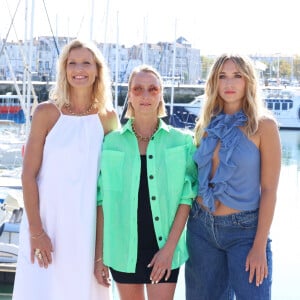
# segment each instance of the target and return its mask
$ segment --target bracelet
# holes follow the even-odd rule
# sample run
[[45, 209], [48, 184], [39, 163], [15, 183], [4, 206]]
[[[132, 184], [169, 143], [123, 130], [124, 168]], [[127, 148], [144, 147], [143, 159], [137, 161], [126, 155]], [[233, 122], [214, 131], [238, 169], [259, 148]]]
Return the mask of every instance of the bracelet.
[[95, 263], [102, 261], [102, 257], [99, 257], [99, 258], [95, 260]]
[[42, 232], [31, 236], [32, 239], [38, 239], [42, 237], [46, 234], [44, 230]]

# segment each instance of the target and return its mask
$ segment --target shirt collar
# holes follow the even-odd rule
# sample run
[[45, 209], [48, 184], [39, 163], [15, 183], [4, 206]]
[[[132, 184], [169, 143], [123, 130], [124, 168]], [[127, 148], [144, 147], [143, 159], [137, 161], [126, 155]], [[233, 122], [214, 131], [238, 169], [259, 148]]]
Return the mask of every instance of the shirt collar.
[[[120, 134], [124, 134], [127, 131], [129, 131], [133, 133], [132, 126], [133, 118], [131, 118], [131, 120], [130, 118], [122, 128], [120, 132], [122, 133]], [[160, 130], [164, 130], [168, 132], [170, 131], [170, 129], [168, 125], [161, 119], [159, 119], [159, 126], [157, 131], [156, 132], [156, 133], [160, 131]]]

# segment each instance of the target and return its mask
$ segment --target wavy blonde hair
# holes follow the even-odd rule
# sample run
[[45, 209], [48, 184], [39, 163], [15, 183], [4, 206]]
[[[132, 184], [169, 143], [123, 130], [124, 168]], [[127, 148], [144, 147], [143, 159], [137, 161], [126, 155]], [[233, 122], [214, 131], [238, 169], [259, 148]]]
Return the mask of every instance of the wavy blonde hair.
[[246, 83], [245, 88], [245, 93], [242, 104], [242, 109], [248, 119], [245, 127], [245, 131], [248, 136], [254, 135], [258, 128], [259, 120], [263, 118], [271, 118], [275, 120], [271, 112], [266, 109], [259, 88], [257, 74], [253, 64], [249, 57], [236, 54], [226, 54], [226, 53], [219, 56], [211, 67], [205, 87], [204, 100], [204, 105], [195, 127], [195, 142], [198, 147], [199, 143], [205, 132], [205, 129], [209, 124], [212, 118], [222, 112], [225, 104], [218, 94], [219, 75], [223, 68], [224, 63], [230, 59], [236, 66], [244, 78]]
[[[159, 118], [166, 116], [166, 112], [165, 103], [163, 95], [164, 91], [163, 90], [163, 81], [159, 73], [156, 69], [151, 66], [147, 65], [142, 65], [135, 67], [132, 71], [129, 78], [128, 87], [128, 95], [132, 85], [133, 78], [140, 72], [151, 73], [156, 77], [157, 77], [161, 91], [161, 98], [158, 109], [157, 113]], [[129, 100], [129, 96], [128, 96], [128, 105], [125, 116], [127, 118], [134, 118], [134, 110]]]
[[112, 99], [111, 82], [108, 69], [102, 54], [95, 44], [91, 42], [84, 42], [80, 40], [75, 39], [65, 46], [62, 51], [58, 61], [57, 68], [57, 76], [56, 83], [54, 87], [50, 92], [50, 99], [54, 100], [58, 107], [60, 108], [69, 103], [70, 85], [67, 79], [66, 68], [67, 62], [70, 52], [74, 49], [78, 49], [82, 48], [87, 49], [92, 53], [96, 64], [97, 71], [97, 75], [94, 82], [93, 87], [93, 92], [92, 96], [94, 101], [95, 101], [95, 105], [100, 113], [104, 113], [105, 109], [112, 106]]

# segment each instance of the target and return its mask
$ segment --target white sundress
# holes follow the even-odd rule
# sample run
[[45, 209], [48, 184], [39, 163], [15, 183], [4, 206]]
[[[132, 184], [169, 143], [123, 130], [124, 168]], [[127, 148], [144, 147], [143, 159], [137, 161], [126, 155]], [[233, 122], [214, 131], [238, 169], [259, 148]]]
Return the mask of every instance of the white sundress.
[[20, 233], [18, 261], [13, 296], [13, 300], [104, 300], [111, 299], [111, 290], [98, 284], [93, 273], [94, 265], [95, 236], [96, 230], [96, 189], [99, 170], [99, 161], [104, 133], [100, 120], [97, 114], [85, 116], [71, 116], [61, 114], [57, 122], [47, 136], [44, 148], [42, 165], [38, 177], [38, 184], [40, 200], [40, 212], [44, 228], [51, 240], [54, 248], [53, 257], [53, 263], [46, 269], [40, 267], [36, 261], [33, 265], [30, 260], [30, 241], [26, 214], [23, 215]]

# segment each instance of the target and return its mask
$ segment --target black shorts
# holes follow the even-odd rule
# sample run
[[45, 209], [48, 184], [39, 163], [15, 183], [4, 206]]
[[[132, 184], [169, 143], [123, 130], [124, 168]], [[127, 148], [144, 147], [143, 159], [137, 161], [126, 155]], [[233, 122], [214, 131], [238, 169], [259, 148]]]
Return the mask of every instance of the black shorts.
[[[138, 256], [138, 260], [136, 266], [136, 273], [129, 273], [121, 272], [117, 271], [112, 268], [110, 268], [111, 273], [113, 278], [115, 282], [119, 283], [134, 284], [151, 284], [150, 276], [152, 269], [146, 266], [151, 262], [154, 255], [153, 251], [140, 251], [140, 255]], [[172, 270], [171, 275], [166, 282], [164, 276], [158, 283], [177, 283], [179, 272], [179, 268]]]

